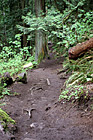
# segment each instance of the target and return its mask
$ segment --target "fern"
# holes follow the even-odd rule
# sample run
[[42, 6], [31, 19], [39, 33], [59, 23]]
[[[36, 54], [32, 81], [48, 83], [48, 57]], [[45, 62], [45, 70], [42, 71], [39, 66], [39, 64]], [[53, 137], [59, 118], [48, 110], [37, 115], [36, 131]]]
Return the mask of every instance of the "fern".
[[73, 98], [73, 96], [75, 100], [76, 99], [80, 98], [79, 94], [80, 95], [84, 93], [85, 94], [84, 97], [87, 97], [87, 89], [85, 90], [84, 91], [85, 87], [84, 85], [83, 88], [81, 88], [83, 84], [87, 83], [85, 82], [89, 82], [93, 83], [93, 50], [91, 50], [85, 54], [82, 58], [78, 58], [77, 60], [70, 60], [67, 58], [65, 62], [63, 64], [64, 69], [68, 68], [66, 69], [68, 69], [67, 72], [72, 71], [72, 75], [69, 77], [65, 83], [65, 90], [63, 91], [62, 92], [59, 98], [60, 99], [67, 99], [69, 100]]
[[85, 86], [77, 85], [79, 86], [75, 85], [75, 86], [71, 86], [66, 88], [66, 89], [62, 91], [60, 97], [59, 95], [59, 100], [64, 99], [69, 100], [67, 101], [72, 100], [73, 101], [78, 99], [83, 95], [85, 99], [85, 96], [87, 100], [89, 97], [88, 93]]

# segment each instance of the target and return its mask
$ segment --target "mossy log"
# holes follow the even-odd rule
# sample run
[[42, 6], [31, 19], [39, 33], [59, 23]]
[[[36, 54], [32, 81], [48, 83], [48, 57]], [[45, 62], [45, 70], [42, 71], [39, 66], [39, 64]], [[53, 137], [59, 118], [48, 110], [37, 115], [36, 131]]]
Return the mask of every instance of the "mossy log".
[[75, 46], [69, 49], [68, 53], [69, 55], [69, 59], [75, 59], [79, 57], [87, 51], [88, 51], [88, 50], [93, 48], [93, 38], [91, 38], [91, 39], [82, 43], [78, 44]]

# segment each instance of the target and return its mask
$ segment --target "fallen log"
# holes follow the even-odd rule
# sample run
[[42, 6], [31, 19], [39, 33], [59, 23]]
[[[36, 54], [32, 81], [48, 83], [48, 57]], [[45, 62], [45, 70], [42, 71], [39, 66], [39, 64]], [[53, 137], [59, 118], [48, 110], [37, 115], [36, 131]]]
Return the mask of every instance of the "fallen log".
[[88, 50], [93, 48], [93, 38], [91, 38], [91, 39], [82, 43], [80, 43], [73, 47], [69, 49], [68, 53], [69, 55], [69, 59], [75, 59], [79, 57], [83, 54]]

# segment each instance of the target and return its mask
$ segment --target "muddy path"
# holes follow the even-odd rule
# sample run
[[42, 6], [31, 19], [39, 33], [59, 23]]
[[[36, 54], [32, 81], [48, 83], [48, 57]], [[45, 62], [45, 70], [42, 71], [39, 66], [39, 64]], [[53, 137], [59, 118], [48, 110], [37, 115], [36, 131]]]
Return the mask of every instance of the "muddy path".
[[6, 105], [2, 107], [14, 120], [16, 120], [17, 129], [13, 135], [13, 137], [7, 137], [9, 136], [4, 137], [0, 134], [0, 140], [10, 140], [8, 139], [15, 140], [92, 140], [93, 138], [93, 111], [92, 113], [89, 109], [88, 111], [88, 105], [79, 107], [77, 104], [58, 102], [58, 99], [60, 94], [60, 90], [62, 87], [66, 79], [64, 79], [60, 78], [60, 75], [57, 75], [57, 69], [63, 68], [62, 67], [62, 63], [63, 59], [57, 60], [52, 59], [48, 59], [43, 62], [42, 62], [38, 68], [28, 71], [28, 84], [16, 83], [11, 86], [11, 90], [16, 92], [20, 94], [16, 96], [5, 97], [4, 99], [6, 103]]

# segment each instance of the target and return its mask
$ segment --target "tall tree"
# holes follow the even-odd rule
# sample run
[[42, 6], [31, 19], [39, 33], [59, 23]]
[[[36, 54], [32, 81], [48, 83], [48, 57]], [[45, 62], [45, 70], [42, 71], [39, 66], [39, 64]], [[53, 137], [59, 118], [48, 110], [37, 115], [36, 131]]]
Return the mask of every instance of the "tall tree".
[[[44, 30], [36, 30], [35, 39], [35, 55], [36, 61], [40, 62], [45, 56], [47, 53], [46, 40], [46, 36], [43, 31]], [[41, 16], [42, 16], [41, 12], [45, 13], [45, 0], [35, 0], [35, 10], [36, 16], [37, 18]]]
[[[27, 46], [27, 35], [25, 34], [23, 34], [21, 38], [21, 46], [22, 48]], [[22, 13], [24, 13], [25, 4], [25, 0], [21, 0], [21, 3]], [[25, 23], [23, 23], [23, 27], [25, 27]]]

